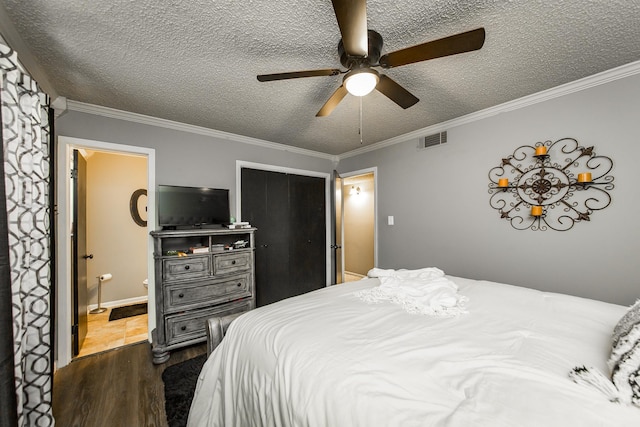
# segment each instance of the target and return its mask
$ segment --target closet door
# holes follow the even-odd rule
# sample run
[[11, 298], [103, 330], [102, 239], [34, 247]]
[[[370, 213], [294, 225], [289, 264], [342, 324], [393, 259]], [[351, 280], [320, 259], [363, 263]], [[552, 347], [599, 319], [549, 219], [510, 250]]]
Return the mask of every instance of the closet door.
[[261, 306], [325, 286], [326, 280], [325, 192], [324, 179], [267, 171], [242, 168], [241, 174], [241, 220], [249, 222], [258, 229], [255, 235], [256, 248], [255, 259], [256, 289], [256, 305]]
[[325, 180], [321, 178], [296, 175], [289, 175], [289, 202], [290, 244], [290, 263], [289, 268], [292, 294], [297, 295], [324, 287], [326, 283], [326, 215], [325, 192]]
[[252, 169], [241, 169], [241, 192], [242, 220], [247, 221], [256, 228], [255, 239], [256, 250], [255, 255], [256, 306], [262, 306], [288, 297], [289, 281], [289, 240], [288, 209], [288, 179], [286, 174]]

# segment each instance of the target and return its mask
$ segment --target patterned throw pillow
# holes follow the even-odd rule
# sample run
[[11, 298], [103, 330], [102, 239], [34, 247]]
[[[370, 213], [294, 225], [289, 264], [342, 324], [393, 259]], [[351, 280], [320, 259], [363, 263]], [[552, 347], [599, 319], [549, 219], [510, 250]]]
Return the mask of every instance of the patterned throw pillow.
[[611, 370], [611, 376], [612, 380], [619, 392], [621, 400], [627, 402], [640, 406], [640, 299], [631, 307], [620, 320], [614, 329], [612, 351], [608, 363]]

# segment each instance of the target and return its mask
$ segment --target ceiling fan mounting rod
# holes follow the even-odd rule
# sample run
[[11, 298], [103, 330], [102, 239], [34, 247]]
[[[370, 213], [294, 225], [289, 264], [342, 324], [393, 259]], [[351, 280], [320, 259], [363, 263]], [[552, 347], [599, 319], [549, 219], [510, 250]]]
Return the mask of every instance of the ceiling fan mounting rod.
[[367, 30], [368, 48], [367, 56], [359, 56], [347, 53], [344, 47], [343, 39], [341, 39], [338, 45], [338, 52], [341, 64], [345, 67], [350, 69], [357, 68], [361, 68], [365, 66], [371, 66], [378, 63], [381, 54], [383, 43], [382, 35], [373, 30]]

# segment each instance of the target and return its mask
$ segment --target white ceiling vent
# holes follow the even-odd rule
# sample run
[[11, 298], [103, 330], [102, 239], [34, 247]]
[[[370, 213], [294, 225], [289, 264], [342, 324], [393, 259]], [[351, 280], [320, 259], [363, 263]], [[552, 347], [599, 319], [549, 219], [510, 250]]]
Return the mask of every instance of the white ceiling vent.
[[448, 132], [444, 131], [439, 133], [434, 134], [423, 137], [420, 138], [419, 148], [422, 149], [441, 145], [447, 143], [447, 133]]

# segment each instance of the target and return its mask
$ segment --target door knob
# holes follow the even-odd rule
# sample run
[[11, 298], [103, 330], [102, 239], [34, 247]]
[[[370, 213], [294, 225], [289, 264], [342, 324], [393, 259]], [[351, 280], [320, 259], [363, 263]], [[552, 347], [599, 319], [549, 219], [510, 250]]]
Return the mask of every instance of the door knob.
[[94, 255], [92, 254], [87, 254], [89, 255], [84, 255], [83, 258], [86, 259], [93, 259]]

